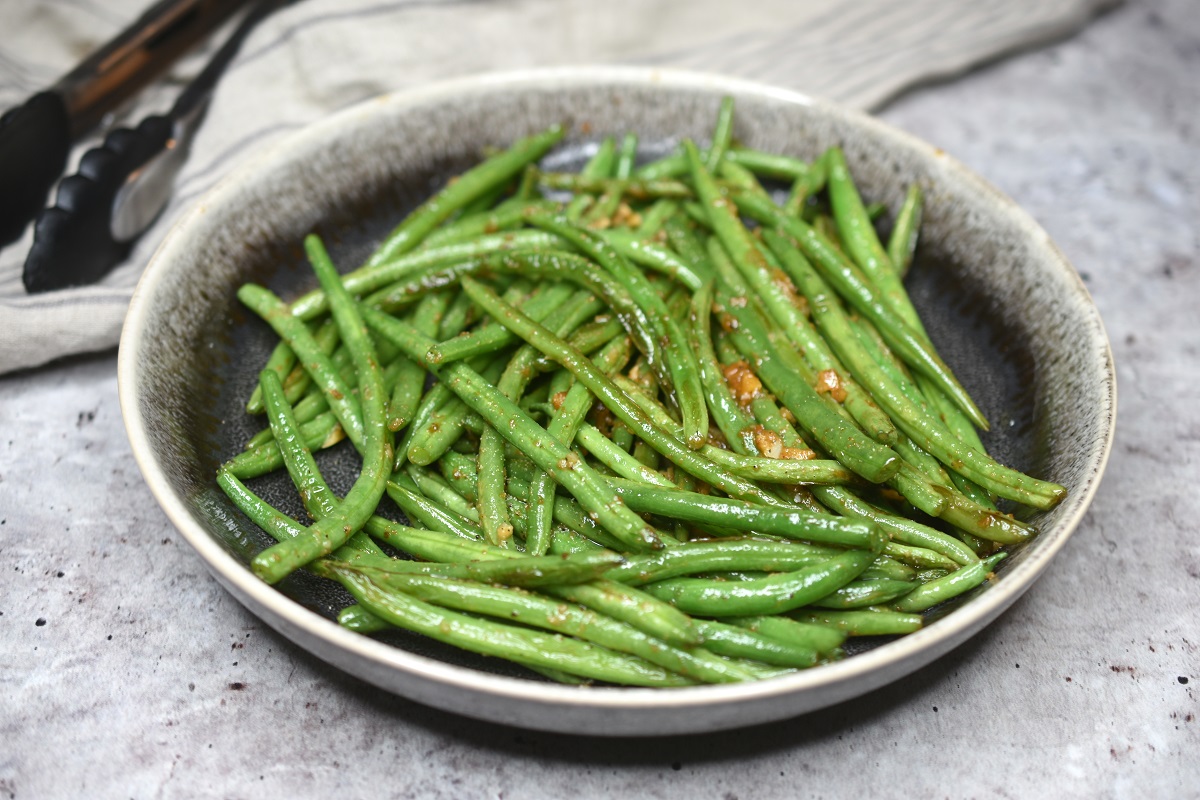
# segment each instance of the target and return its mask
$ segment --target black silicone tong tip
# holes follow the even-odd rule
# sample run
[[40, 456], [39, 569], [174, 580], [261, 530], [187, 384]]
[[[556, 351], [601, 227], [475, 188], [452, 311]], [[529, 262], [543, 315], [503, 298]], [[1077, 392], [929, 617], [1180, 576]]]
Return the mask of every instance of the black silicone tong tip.
[[172, 135], [172, 122], [164, 116], [150, 116], [133, 129], [116, 129], [107, 136], [101, 146], [88, 151], [81, 160], [78, 172], [62, 180], [58, 188], [55, 206], [42, 212], [35, 223], [34, 240], [24, 265], [23, 282], [28, 292], [37, 293], [92, 283], [100, 279], [129, 254], [133, 241], [119, 242], [112, 236], [111, 215], [116, 196], [131, 174], [166, 147]]

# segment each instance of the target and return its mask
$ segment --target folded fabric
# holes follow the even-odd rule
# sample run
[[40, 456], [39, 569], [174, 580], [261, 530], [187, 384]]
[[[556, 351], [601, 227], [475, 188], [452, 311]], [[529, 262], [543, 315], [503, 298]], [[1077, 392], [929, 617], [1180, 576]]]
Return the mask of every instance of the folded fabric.
[[[32, 233], [0, 252], [0, 373], [38, 365], [65, 355], [114, 347], [137, 279], [167, 230], [202, 194], [252, 152], [329, 113], [372, 96], [440, 79], [485, 71], [584, 63], [621, 63], [668, 66], [728, 74], [794, 89], [863, 109], [874, 108], [914, 83], [950, 76], [1004, 52], [1076, 30], [1111, 0], [908, 0], [860, 0], [852, 5], [829, 0], [770, 0], [732, 5], [721, 0], [617, 0], [599, 4], [581, 0], [493, 0], [470, 2], [412, 0], [302, 0], [278, 11], [255, 30], [221, 81], [169, 205], [133, 249], [127, 261], [98, 285], [28, 296], [20, 277]], [[115, 0], [102, 4], [74, 0], [0, 4], [0, 29], [8, 32], [0, 65], [0, 109], [18, 104], [31, 94], [51, 84], [84, 55], [136, 18], [147, 0]], [[164, 112], [187, 79], [204, 64], [204, 52], [185, 59], [167, 79], [144, 94], [113, 123], [134, 124], [147, 114]], [[73, 163], [96, 140], [80, 145]]]

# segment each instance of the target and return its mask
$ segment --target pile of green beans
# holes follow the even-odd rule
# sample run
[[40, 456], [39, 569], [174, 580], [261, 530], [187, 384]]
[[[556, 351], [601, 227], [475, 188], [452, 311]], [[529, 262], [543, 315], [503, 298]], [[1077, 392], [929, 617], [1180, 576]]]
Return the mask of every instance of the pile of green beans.
[[[603, 139], [579, 173], [544, 172], [537, 166], [564, 136], [558, 127], [528, 137], [457, 177], [403, 220], [364, 263], [340, 275], [317, 236], [304, 241], [320, 287], [288, 303], [260, 285], [244, 285], [238, 298], [281, 337], [246, 408], [268, 419], [262, 430], [218, 470], [217, 482], [237, 507], [278, 542], [253, 557], [253, 572], [271, 585], [302, 569], [342, 585], [353, 599], [338, 620], [364, 636], [403, 628], [478, 654], [513, 661], [552, 681], [668, 687], [765, 679], [839, 659], [847, 636], [888, 637], [914, 632], [943, 603], [985, 585], [997, 563], [1036, 531], [999, 508], [1051, 509], [1066, 493], [1062, 487], [1001, 465], [985, 453], [978, 431], [988, 422], [929, 340], [902, 284], [919, 236], [922, 191], [912, 186], [895, 216], [862, 200], [842, 151], [834, 147], [811, 162], [741, 147], [734, 138], [733, 102], [725, 100], [705, 151], [686, 141], [670, 156], [638, 165], [637, 136]], [[344, 498], [328, 488], [313, 452], [336, 446], [358, 450], [363, 468]], [[255, 494], [255, 481], [286, 469], [309, 518], [297, 521]]]

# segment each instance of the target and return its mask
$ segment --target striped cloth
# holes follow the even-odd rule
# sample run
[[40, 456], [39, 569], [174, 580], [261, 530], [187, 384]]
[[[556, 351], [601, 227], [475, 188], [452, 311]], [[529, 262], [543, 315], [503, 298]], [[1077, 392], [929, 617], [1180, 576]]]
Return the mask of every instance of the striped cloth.
[[[134, 285], [157, 244], [180, 213], [253, 151], [327, 114], [370, 97], [439, 79], [486, 71], [585, 63], [659, 65], [730, 74], [794, 89], [863, 109], [873, 109], [915, 83], [952, 76], [986, 59], [1075, 31], [1113, 0], [859, 0], [851, 5], [830, 0], [762, 0], [731, 5], [719, 0], [426, 0], [302, 0], [279, 11], [256, 28], [220, 84], [168, 208], [134, 248], [127, 262], [98, 285], [32, 296], [25, 295], [20, 277], [31, 234], [0, 253], [0, 373], [37, 365], [70, 354], [114, 347]], [[139, 15], [146, 0], [11, 0], [0, 5], [0, 109], [15, 105], [46, 86]], [[165, 112], [185, 82], [203, 66], [205, 51], [183, 60], [169, 77], [144, 93], [113, 124], [131, 124], [148, 114]]]

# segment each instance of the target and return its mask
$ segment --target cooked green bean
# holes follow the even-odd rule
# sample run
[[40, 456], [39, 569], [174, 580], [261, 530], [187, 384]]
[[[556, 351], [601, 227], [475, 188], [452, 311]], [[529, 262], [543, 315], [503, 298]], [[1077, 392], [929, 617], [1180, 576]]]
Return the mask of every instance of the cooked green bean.
[[915, 253], [922, 216], [923, 192], [918, 184], [911, 184], [908, 190], [903, 204], [896, 217], [887, 245], [887, 253], [901, 279], [905, 276], [911, 264]]
[[553, 586], [568, 586], [593, 580], [615, 566], [624, 562], [623, 556], [607, 551], [600, 551], [562, 556], [531, 557], [516, 559], [488, 560], [459, 563], [424, 563], [391, 558], [386, 556], [361, 556], [355, 560], [355, 566], [365, 571], [369, 570], [377, 583], [402, 590], [408, 576], [435, 576], [448, 579], [467, 580], [525, 588]]
[[711, 620], [696, 620], [696, 625], [704, 637], [705, 647], [712, 652], [726, 657], [751, 659], [756, 662], [785, 667], [809, 668], [820, 663], [822, 656], [814, 649], [800, 646], [735, 626]]
[[777, 640], [791, 643], [798, 646], [812, 649], [823, 655], [831, 654], [844, 643], [846, 635], [829, 627], [807, 624], [785, 616], [752, 616], [744, 617], [726, 618], [726, 622]]
[[672, 578], [644, 586], [644, 591], [670, 603], [686, 613], [708, 616], [748, 616], [780, 613], [802, 607], [823, 598], [853, 580], [870, 565], [874, 556], [869, 552], [852, 550], [812, 566], [755, 580], [741, 581], [725, 581], [694, 578]]
[[843, 631], [849, 636], [901, 635], [917, 631], [923, 627], [922, 617], [918, 615], [869, 608], [842, 611], [825, 609], [792, 613], [795, 619], [812, 624], [823, 625]]
[[610, 484], [626, 504], [637, 512], [654, 514], [695, 523], [712, 525], [739, 530], [772, 534], [785, 537], [880, 552], [886, 542], [886, 537], [879, 527], [868, 522], [823, 514], [814, 514], [796, 509], [775, 508], [685, 491], [673, 487], [665, 488], [638, 485], [609, 478]]
[[893, 603], [892, 607], [898, 612], [917, 612], [926, 610], [975, 588], [987, 580], [995, 566], [1007, 556], [1002, 552], [968, 566], [963, 567], [946, 576], [922, 585]]

